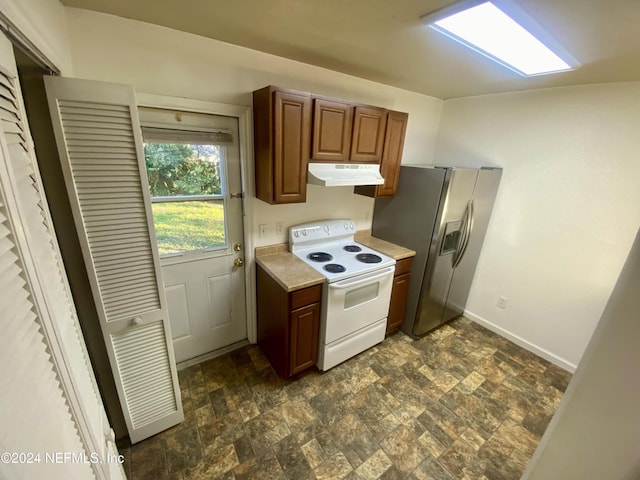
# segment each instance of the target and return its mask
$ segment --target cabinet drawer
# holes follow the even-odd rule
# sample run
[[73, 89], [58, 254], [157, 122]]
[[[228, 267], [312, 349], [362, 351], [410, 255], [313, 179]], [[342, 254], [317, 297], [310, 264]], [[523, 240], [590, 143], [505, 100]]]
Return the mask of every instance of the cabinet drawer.
[[413, 258], [411, 257], [407, 258], [400, 260], [399, 259], [396, 263], [395, 271], [394, 275], [396, 276], [408, 273], [412, 270], [411, 269]]
[[291, 303], [290, 307], [292, 311], [293, 310], [314, 303], [318, 303], [321, 299], [322, 289], [322, 285], [317, 285], [292, 292], [290, 294]]

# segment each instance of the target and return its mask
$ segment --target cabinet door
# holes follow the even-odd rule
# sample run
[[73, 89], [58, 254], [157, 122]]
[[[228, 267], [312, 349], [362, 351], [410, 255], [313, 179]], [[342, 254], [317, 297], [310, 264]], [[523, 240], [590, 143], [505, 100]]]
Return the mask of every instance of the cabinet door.
[[311, 367], [316, 364], [318, 351], [319, 329], [320, 307], [320, 303], [315, 303], [292, 311], [290, 318], [290, 374], [292, 375]]
[[354, 162], [377, 163], [381, 162], [386, 124], [387, 112], [385, 109], [375, 107], [359, 106], [354, 109], [354, 121], [350, 161]]
[[394, 196], [397, 191], [403, 149], [408, 117], [408, 113], [389, 111], [387, 119], [384, 145], [380, 168], [380, 172], [384, 180], [384, 184], [380, 185], [368, 185], [355, 187], [354, 192], [358, 194], [373, 197]]
[[343, 162], [349, 159], [353, 118], [353, 108], [350, 104], [319, 98], [315, 98], [314, 103], [312, 145], [312, 158], [316, 160], [336, 162]]
[[406, 310], [406, 304], [408, 296], [409, 283], [410, 279], [410, 273], [395, 276], [393, 284], [386, 330], [387, 334], [399, 328], [403, 322]]
[[273, 154], [274, 192], [273, 199], [275, 203], [297, 203], [306, 201], [306, 191], [307, 169], [310, 147], [310, 133], [311, 105], [310, 96], [283, 91], [274, 91], [273, 96], [273, 120], [274, 150]]
[[388, 117], [382, 158], [380, 170], [381, 174], [384, 179], [384, 184], [377, 186], [376, 192], [376, 196], [392, 196], [396, 194], [398, 182], [403, 149], [408, 117], [408, 113], [396, 112], [389, 112]]

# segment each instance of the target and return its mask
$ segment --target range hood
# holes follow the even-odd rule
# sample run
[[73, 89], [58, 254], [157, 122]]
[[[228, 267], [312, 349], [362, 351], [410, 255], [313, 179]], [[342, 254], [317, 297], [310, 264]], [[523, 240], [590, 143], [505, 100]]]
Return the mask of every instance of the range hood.
[[379, 165], [375, 164], [325, 163], [308, 163], [308, 176], [307, 183], [322, 186], [350, 186], [373, 185], [383, 184], [384, 180], [379, 171]]

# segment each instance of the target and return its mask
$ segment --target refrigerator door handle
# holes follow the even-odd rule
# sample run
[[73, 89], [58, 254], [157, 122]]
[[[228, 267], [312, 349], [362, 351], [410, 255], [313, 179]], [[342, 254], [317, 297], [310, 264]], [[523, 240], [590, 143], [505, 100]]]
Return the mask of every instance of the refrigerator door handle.
[[473, 199], [468, 201], [466, 212], [466, 216], [465, 220], [463, 224], [464, 228], [463, 235], [460, 243], [460, 247], [457, 252], [454, 259], [453, 264], [453, 268], [457, 267], [463, 258], [468, 246], [473, 226], [474, 212]]

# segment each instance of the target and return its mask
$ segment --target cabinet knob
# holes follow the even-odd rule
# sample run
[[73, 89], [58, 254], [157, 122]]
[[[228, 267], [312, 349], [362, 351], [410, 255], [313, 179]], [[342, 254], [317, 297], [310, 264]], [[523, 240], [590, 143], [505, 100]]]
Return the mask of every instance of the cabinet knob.
[[136, 317], [131, 320], [130, 324], [133, 326], [141, 325], [142, 323], [143, 322], [141, 317]]

